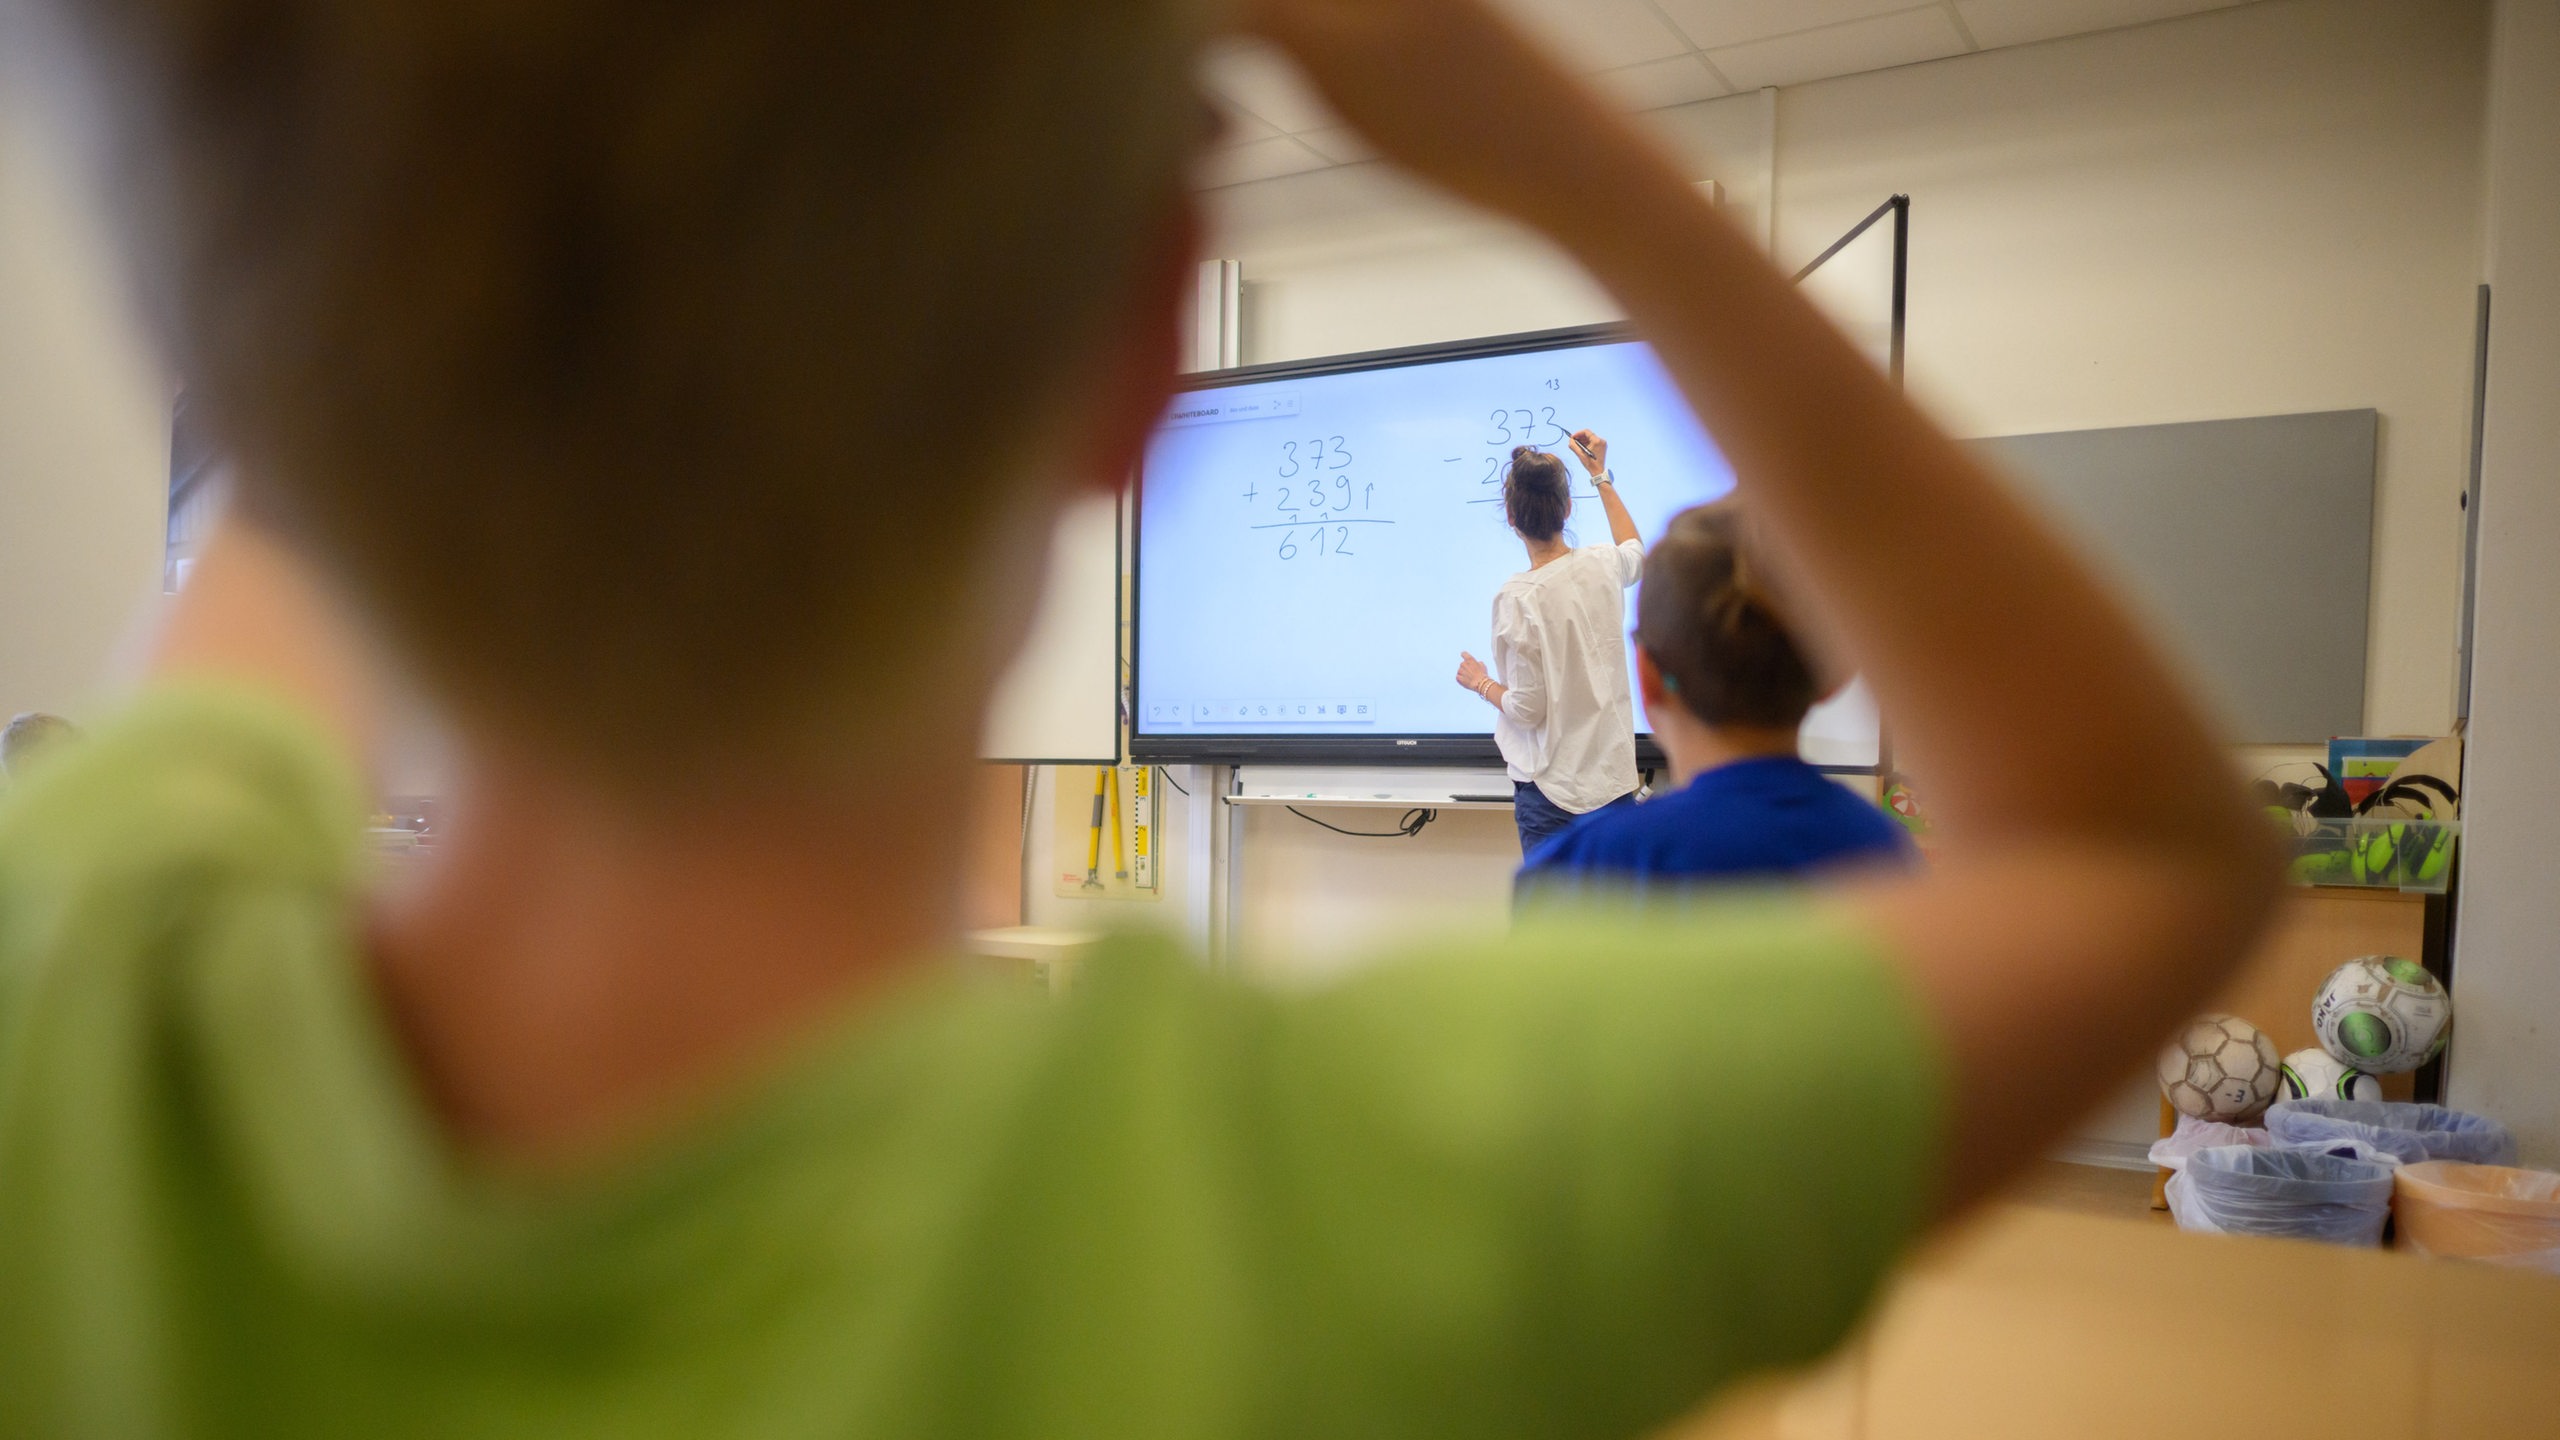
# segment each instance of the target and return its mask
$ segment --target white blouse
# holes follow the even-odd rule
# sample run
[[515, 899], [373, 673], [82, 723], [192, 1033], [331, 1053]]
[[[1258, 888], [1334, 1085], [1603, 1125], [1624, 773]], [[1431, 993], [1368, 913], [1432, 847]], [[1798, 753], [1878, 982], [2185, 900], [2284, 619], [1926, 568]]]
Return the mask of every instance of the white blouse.
[[1494, 732], [1511, 779], [1535, 783], [1548, 799], [1567, 812], [1586, 813], [1637, 789], [1633, 710], [1626, 654], [1625, 590], [1640, 578], [1644, 551], [1640, 541], [1584, 547], [1507, 580], [1494, 599], [1492, 652], [1494, 677], [1506, 688]]

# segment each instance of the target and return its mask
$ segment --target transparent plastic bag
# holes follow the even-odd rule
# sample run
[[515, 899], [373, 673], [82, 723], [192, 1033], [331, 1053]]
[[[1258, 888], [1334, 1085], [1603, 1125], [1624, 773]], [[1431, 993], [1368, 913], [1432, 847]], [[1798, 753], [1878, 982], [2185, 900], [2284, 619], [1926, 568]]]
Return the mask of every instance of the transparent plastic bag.
[[2362, 1140], [2411, 1164], [2432, 1160], [2456, 1160], [2477, 1164], [2510, 1165], [2516, 1155], [2513, 1135], [2495, 1120], [2429, 1104], [2315, 1098], [2279, 1101], [2266, 1112], [2266, 1128], [2280, 1143], [2309, 1144], [2341, 1139]]
[[2203, 1149], [2235, 1145], [2264, 1148], [2278, 1142], [2263, 1128], [2203, 1120], [2181, 1114], [2172, 1133], [2156, 1141], [2147, 1155], [2154, 1165], [2174, 1171], [2183, 1169], [2190, 1156]]
[[2560, 1274], [2560, 1174], [2454, 1161], [2431, 1161], [2405, 1167], [2396, 1176], [2397, 1246], [2420, 1254], [2480, 1259]]
[[2182, 1230], [2302, 1239], [2352, 1246], [2378, 1246], [2392, 1210], [2394, 1160], [2361, 1141], [2343, 1141], [2321, 1146], [2224, 1146], [2197, 1151], [2165, 1187], [2172, 1216]]

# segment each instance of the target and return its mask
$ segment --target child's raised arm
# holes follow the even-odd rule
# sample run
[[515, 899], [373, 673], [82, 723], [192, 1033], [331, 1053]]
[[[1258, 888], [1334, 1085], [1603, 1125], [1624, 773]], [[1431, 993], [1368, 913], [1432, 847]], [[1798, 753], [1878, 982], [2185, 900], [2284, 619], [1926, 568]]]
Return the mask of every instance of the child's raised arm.
[[1955, 1070], [1948, 1203], [1961, 1204], [2033, 1154], [2189, 1012], [2242, 955], [2273, 902], [2272, 846], [2199, 712], [2134, 623], [2002, 486], [1905, 400], [1740, 235], [1722, 222], [1666, 157], [1477, 0], [1260, 0], [1251, 23], [1294, 53], [1327, 96], [1393, 160], [1558, 242], [1618, 298], [1731, 458], [1774, 557], [1806, 599], [1807, 618], [1866, 672], [1928, 787], [1946, 844], [1929, 877], [1845, 893], [1860, 922], [1887, 940], [1937, 1019]]

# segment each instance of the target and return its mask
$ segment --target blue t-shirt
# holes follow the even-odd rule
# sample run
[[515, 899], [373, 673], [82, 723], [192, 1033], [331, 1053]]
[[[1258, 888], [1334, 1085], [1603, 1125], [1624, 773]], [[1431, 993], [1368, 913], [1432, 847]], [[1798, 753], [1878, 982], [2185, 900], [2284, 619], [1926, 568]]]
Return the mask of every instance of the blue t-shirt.
[[1518, 876], [1522, 896], [1568, 894], [1588, 883], [1643, 890], [1660, 881], [1688, 882], [1706, 879], [1776, 879], [1847, 862], [1907, 863], [1914, 851], [1902, 827], [1887, 814], [1794, 756], [1742, 760], [1700, 774], [1683, 788], [1636, 805], [1595, 812], [1578, 820], [1536, 850]]

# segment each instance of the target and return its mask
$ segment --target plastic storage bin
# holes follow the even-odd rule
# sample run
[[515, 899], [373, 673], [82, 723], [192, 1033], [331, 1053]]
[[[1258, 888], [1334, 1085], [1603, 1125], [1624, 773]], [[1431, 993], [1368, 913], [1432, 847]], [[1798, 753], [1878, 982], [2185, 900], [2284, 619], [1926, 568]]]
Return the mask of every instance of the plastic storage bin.
[[2430, 1104], [2309, 1098], [2281, 1101], [2268, 1110], [2264, 1123], [2269, 1133], [2284, 1144], [2305, 1144], [2347, 1139], [2363, 1141], [2407, 1164], [2449, 1159], [2492, 1166], [2510, 1163], [2516, 1157], [2513, 1134], [2494, 1120]]
[[2183, 1230], [2312, 1240], [2352, 1246], [2377, 1247], [2391, 1214], [2394, 1164], [2361, 1142], [2345, 1141], [2322, 1147], [2219, 1147], [2197, 1151], [2168, 1183], [2166, 1193], [2173, 1218]]
[[2560, 1273], [2560, 1174], [2452, 1161], [2431, 1161], [2405, 1167], [2396, 1174], [2397, 1246], [2421, 1254], [2479, 1259]]
[[2292, 821], [2290, 874], [2295, 883], [2445, 893], [2461, 822], [2361, 818]]

